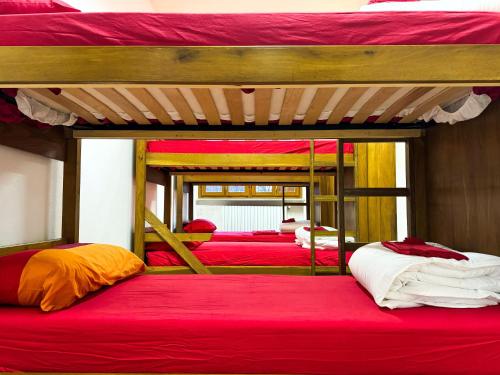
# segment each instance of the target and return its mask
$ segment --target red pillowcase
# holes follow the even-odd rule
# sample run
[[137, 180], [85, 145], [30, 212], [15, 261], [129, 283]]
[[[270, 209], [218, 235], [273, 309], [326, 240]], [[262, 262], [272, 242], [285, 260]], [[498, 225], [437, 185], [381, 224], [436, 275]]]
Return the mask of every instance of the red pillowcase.
[[58, 0], [0, 0], [0, 15], [5, 14], [24, 14], [47, 13], [74, 12], [79, 12], [81, 11], [70, 6], [62, 1]]
[[382, 242], [383, 246], [397, 253], [405, 255], [409, 255], [427, 257], [434, 257], [447, 259], [464, 260], [468, 260], [468, 257], [460, 253], [441, 248], [426, 244], [424, 241], [414, 237], [410, 237], [401, 242]]
[[212, 233], [217, 229], [216, 225], [212, 222], [208, 220], [204, 219], [195, 219], [188, 224], [184, 226], [184, 231], [188, 233]]
[[282, 220], [282, 223], [291, 223], [296, 221], [295, 218], [292, 218], [288, 219]]

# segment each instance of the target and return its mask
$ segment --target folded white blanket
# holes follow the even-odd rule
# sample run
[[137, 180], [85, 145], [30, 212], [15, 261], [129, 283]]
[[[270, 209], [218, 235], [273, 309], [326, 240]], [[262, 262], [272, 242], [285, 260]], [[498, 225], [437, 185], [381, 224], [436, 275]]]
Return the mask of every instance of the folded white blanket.
[[[353, 275], [372, 295], [379, 306], [392, 308], [411, 307], [426, 305], [457, 308], [480, 307], [499, 304], [500, 300], [500, 257], [477, 253], [463, 253], [470, 259], [458, 261], [453, 259], [431, 258], [398, 254], [386, 248], [380, 242], [363, 246], [354, 253], [349, 262], [349, 267]], [[437, 244], [430, 244], [436, 246], [445, 247]]]
[[[321, 236], [321, 231], [315, 231], [315, 248], [319, 250], [332, 249], [338, 249], [338, 236]], [[295, 234], [296, 238], [295, 242], [300, 246], [307, 249], [311, 249], [310, 231], [305, 230], [304, 226], [295, 229]], [[321, 226], [328, 231], [337, 231], [336, 228], [325, 226]], [[346, 237], [346, 242], [354, 242], [354, 237]]]
[[295, 232], [297, 228], [311, 225], [309, 220], [298, 220], [298, 221], [286, 223], [281, 223], [280, 226], [280, 232], [283, 233], [293, 233]]

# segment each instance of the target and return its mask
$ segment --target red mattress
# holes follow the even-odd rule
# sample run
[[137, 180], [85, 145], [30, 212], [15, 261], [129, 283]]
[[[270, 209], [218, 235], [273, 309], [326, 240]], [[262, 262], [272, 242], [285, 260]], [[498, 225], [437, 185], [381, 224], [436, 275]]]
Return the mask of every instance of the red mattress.
[[71, 13], [16, 15], [0, 15], [0, 45], [9, 46], [124, 45], [158, 46], [299, 45], [394, 45], [414, 44], [418, 45], [433, 44], [500, 44], [500, 14], [484, 12], [357, 12], [356, 13], [292, 14], [158, 14], [136, 13]]
[[[171, 141], [165, 140], [160, 141], [152, 141], [147, 143], [147, 151], [155, 153], [192, 153], [197, 154], [201, 153], [214, 154], [237, 154], [241, 153], [252, 154], [307, 154], [311, 151], [309, 141], [293, 140], [289, 141], [285, 140], [276, 141], [262, 140], [264, 141], [247, 140], [243, 141], [215, 140], [175, 140]], [[315, 143], [315, 153], [320, 154], [333, 154], [337, 153], [337, 142], [334, 140], [317, 140]], [[354, 151], [354, 146], [351, 142], [344, 145], [344, 153], [348, 153], [352, 154]]]
[[294, 233], [287, 233], [263, 234], [255, 234], [252, 232], [221, 232], [217, 231], [212, 234], [211, 241], [216, 242], [265, 242], [294, 243], [296, 238]]
[[500, 307], [469, 309], [422, 308], [391, 310], [378, 308], [369, 295], [350, 277], [331, 277], [202, 275], [143, 275], [102, 290], [69, 309], [51, 313], [44, 313], [34, 308], [0, 307], [0, 370], [103, 373], [109, 372], [205, 373], [346, 374], [500, 374]]
[[[192, 251], [203, 264], [209, 266], [310, 266], [310, 250], [302, 248], [293, 243], [240, 242], [214, 242], [210, 241], [204, 243], [196, 249]], [[147, 265], [152, 266], [183, 266], [187, 264], [173, 251], [146, 251]], [[316, 253], [316, 264], [320, 266], [338, 266], [339, 262], [337, 250], [318, 250]], [[352, 253], [347, 253], [346, 257], [348, 261]], [[152, 248], [153, 244], [148, 248]]]

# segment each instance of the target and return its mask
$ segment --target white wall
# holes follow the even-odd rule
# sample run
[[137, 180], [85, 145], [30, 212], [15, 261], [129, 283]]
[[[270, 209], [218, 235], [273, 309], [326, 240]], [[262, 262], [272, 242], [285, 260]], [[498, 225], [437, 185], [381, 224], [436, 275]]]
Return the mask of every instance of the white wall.
[[37, 155], [0, 145], [0, 246], [49, 240], [61, 237], [62, 191], [63, 163]]
[[80, 242], [93, 242], [119, 245], [128, 249], [132, 248], [133, 208], [134, 195], [133, 191], [134, 151], [133, 140], [82, 140], [81, 150], [80, 229]]
[[[396, 187], [406, 187], [406, 144], [399, 141], [396, 145]], [[408, 233], [407, 222], [407, 197], [396, 197], [397, 217], [397, 240], [403, 240], [407, 237]]]
[[84, 12], [155, 12], [149, 0], [65, 0], [66, 3]]

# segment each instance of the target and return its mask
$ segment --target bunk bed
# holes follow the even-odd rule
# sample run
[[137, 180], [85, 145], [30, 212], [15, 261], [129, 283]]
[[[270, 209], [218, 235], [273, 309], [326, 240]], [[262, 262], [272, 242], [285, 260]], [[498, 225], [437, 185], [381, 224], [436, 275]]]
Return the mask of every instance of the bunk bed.
[[[176, 212], [175, 232], [183, 232], [185, 180], [191, 184], [202, 181], [245, 184], [262, 182], [264, 176], [268, 183], [275, 181], [280, 184], [298, 184], [297, 177], [302, 178], [302, 185], [310, 189], [311, 150], [310, 142], [299, 140], [281, 141], [259, 140], [233, 141], [215, 140], [162, 140], [147, 142], [145, 155], [136, 154], [136, 158], [144, 158], [148, 167], [159, 168], [168, 176], [162, 180], [166, 188], [164, 199], [170, 199], [172, 186], [166, 187], [171, 181], [171, 174], [176, 176], [175, 202]], [[308, 273], [311, 266], [311, 251], [295, 244], [295, 234], [256, 235], [251, 232], [219, 234], [216, 232], [211, 234], [210, 243], [205, 243], [197, 247], [188, 249], [206, 266], [220, 273], [224, 272], [233, 273]], [[159, 234], [149, 228], [143, 233], [136, 229], [135, 236], [135, 252], [145, 259], [153, 272], [186, 272], [187, 268], [182, 254], [176, 253], [175, 247], [163, 242]], [[315, 170], [323, 176], [331, 176], [336, 172], [337, 148], [337, 140], [321, 140], [314, 143]], [[327, 249], [318, 254], [316, 265], [321, 267], [322, 273], [337, 273], [339, 264], [338, 249]], [[346, 142], [342, 148], [345, 155], [345, 166], [354, 167], [354, 145]], [[165, 204], [164, 222], [169, 228], [172, 203]], [[192, 219], [193, 205], [193, 187], [189, 184], [189, 218]], [[309, 194], [306, 203], [308, 218], [310, 213]], [[135, 181], [139, 185], [143, 185], [144, 181]], [[138, 222], [144, 221], [142, 217], [137, 217]], [[329, 193], [334, 196], [333, 188]], [[202, 176], [211, 176], [203, 180]], [[226, 175], [220, 176], [222, 170]], [[319, 179], [311, 185], [319, 183]], [[319, 190], [317, 185], [313, 190]], [[142, 199], [142, 195], [135, 198]]]
[[[22, 123], [2, 125], [0, 142], [65, 161], [62, 239], [2, 248], [0, 254], [78, 242], [78, 201], [80, 138], [195, 139], [335, 139], [357, 142], [399, 140], [408, 143], [407, 188], [344, 188], [344, 152], [337, 153], [337, 171], [340, 274], [345, 272], [344, 198], [348, 196], [406, 196], [409, 207], [408, 234], [426, 237], [425, 175], [424, 135], [431, 125], [418, 121], [421, 115], [436, 105], [452, 102], [477, 86], [499, 86], [500, 35], [498, 14], [454, 12], [397, 13], [232, 15], [90, 14], [24, 15], [0, 16], [0, 88], [22, 88], [45, 104], [77, 114], [81, 122], [72, 128], [43, 130]], [[142, 275], [95, 294], [66, 311], [43, 315], [35, 309], [2, 307], [0, 313], [2, 371], [121, 373], [332, 373], [332, 369], [348, 373], [454, 373], [500, 373], [498, 357], [498, 307], [455, 311], [427, 308], [390, 311], [378, 308], [353, 278], [344, 276], [326, 278], [271, 276]], [[230, 114], [231, 125], [218, 124], [210, 97], [210, 88], [220, 89], [240, 108], [240, 88], [255, 89], [256, 107], [267, 109], [272, 88], [285, 88], [282, 125], [269, 124], [269, 118], [245, 125], [243, 116]], [[176, 123], [150, 92], [164, 87], [180, 108], [180, 88], [190, 88], [200, 95], [208, 125], [183, 118]], [[145, 219], [158, 228], [160, 236], [177, 245], [187, 237], [183, 233], [173, 234], [137, 200], [136, 209], [145, 210]], [[298, 102], [305, 90], [315, 89], [311, 108], [300, 124], [292, 125]], [[125, 120], [111, 108], [86, 90], [99, 89], [122, 105], [134, 122]], [[154, 114], [150, 119], [123, 100], [124, 92], [135, 92], [141, 103]], [[336, 92], [338, 99], [324, 124], [319, 121], [321, 112]], [[136, 178], [145, 182], [146, 159], [136, 158]], [[394, 102], [382, 111], [381, 104], [397, 93]], [[139, 196], [144, 195], [144, 186], [138, 184]], [[348, 113], [359, 100], [360, 108]], [[145, 141], [137, 142], [145, 153]], [[144, 220], [134, 227], [144, 229]], [[123, 87], [122, 97], [115, 95]], [[372, 123], [366, 120], [375, 113]]]

